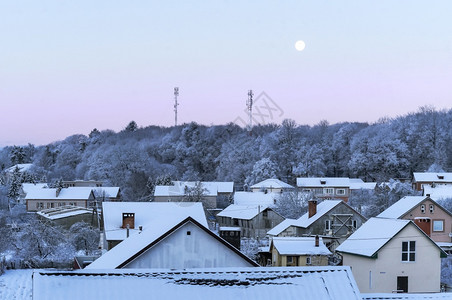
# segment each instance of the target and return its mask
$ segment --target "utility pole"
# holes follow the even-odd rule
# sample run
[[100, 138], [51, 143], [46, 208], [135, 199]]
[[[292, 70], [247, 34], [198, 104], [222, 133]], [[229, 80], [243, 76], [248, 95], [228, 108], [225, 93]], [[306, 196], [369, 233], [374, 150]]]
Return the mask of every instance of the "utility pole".
[[175, 87], [174, 90], [174, 102], [175, 100], [174, 104], [175, 120], [175, 126], [177, 126], [177, 108], [179, 104], [178, 103], [179, 88], [177, 87]]
[[253, 95], [254, 95], [252, 90], [249, 90], [248, 93], [248, 98], [246, 103], [249, 117], [248, 128], [247, 128], [250, 135], [251, 135], [252, 127], [252, 113], [253, 99]]

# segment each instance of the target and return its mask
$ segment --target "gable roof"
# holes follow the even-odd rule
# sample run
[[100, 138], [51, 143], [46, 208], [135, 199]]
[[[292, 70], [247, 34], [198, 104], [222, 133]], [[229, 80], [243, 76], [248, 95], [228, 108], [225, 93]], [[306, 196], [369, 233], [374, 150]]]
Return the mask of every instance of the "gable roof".
[[126, 239], [103, 255], [87, 267], [85, 269], [109, 269], [122, 268], [134, 260], [139, 256], [157, 244], [165, 238], [187, 223], [190, 222], [197, 226], [238, 255], [253, 266], [258, 266], [256, 263], [243, 254], [233, 246], [220, 237], [216, 235], [206, 227], [191, 217], [188, 217], [176, 224], [169, 222], [161, 224], [159, 230], [147, 229]]
[[371, 218], [359, 228], [336, 249], [336, 251], [346, 253], [364, 256], [372, 258], [375, 258], [379, 250], [387, 243], [407, 226], [414, 226], [419, 231], [420, 235], [424, 236], [432, 242], [440, 251], [442, 256], [447, 254], [420, 229], [410, 220], [379, 218]]
[[[413, 181], [416, 182], [433, 182], [442, 183], [440, 182], [448, 183], [452, 183], [452, 173], [441, 172], [437, 173], [433, 172], [414, 172], [413, 175]], [[443, 177], [442, 179], [440, 178]]]
[[[154, 196], [185, 196], [185, 187], [190, 188], [194, 187], [197, 183], [196, 181], [173, 181], [173, 185], [167, 186], [159, 185], [155, 187]], [[201, 185], [205, 190], [204, 194], [207, 196], [216, 196], [220, 193], [232, 193], [234, 188], [233, 189], [234, 183], [232, 182], [208, 182], [202, 181]]]
[[304, 228], [307, 228], [324, 215], [341, 203], [345, 203], [341, 200], [325, 200], [317, 205], [317, 210], [316, 214], [309, 218], [309, 211], [303, 215], [298, 219], [294, 220], [292, 219], [288, 219], [279, 224], [270, 230], [267, 234], [272, 235], [278, 235], [289, 227], [292, 226]]
[[239, 205], [231, 204], [222, 211], [221, 212], [217, 214], [217, 216], [224, 217], [228, 217], [236, 219], [250, 220], [257, 216], [259, 213], [269, 208], [269, 206], [267, 205], [257, 205], [251, 206]]
[[281, 255], [330, 255], [332, 254], [328, 249], [323, 242], [321, 237], [319, 237], [319, 245], [317, 248], [315, 245], [315, 237], [274, 237], [271, 242], [271, 243]]
[[280, 193], [275, 193], [253, 192], [235, 192], [234, 195], [234, 204], [238, 205], [253, 206], [262, 205], [266, 205], [270, 206], [274, 204], [275, 202], [281, 195]]
[[251, 186], [250, 188], [275, 188], [290, 189], [294, 189], [294, 187], [278, 179], [273, 178], [271, 179], [267, 179], [257, 183]]
[[377, 217], [382, 218], [392, 218], [396, 219], [401, 217], [416, 206], [418, 205], [425, 200], [429, 198], [425, 196], [406, 196], [396, 202], [378, 215]]
[[102, 197], [102, 194], [105, 193], [105, 197], [114, 198], [118, 197], [120, 192], [120, 188], [118, 187], [94, 187], [92, 188], [94, 192], [98, 197]]
[[90, 196], [93, 195], [92, 188], [88, 187], [69, 187], [67, 188], [62, 188], [57, 197], [56, 188], [43, 188], [33, 189], [29, 191], [25, 197], [26, 200], [86, 200], [90, 199]]
[[[147, 299], [151, 297], [158, 299], [205, 299], [212, 298], [218, 300], [245, 299], [250, 300], [295, 299], [315, 299], [319, 300], [338, 299], [361, 300], [361, 296], [349, 266], [323, 266], [325, 267], [237, 268], [226, 268], [183, 270], [107, 270], [51, 271], [36, 271], [33, 275], [33, 296], [35, 300], [71, 299]], [[67, 291], [78, 291], [73, 293]]]
[[347, 177], [312, 177], [308, 178], [297, 178], [297, 186], [300, 187], [349, 187], [350, 185], [350, 179]]
[[428, 196], [432, 199], [436, 201], [443, 199], [452, 199], [452, 186], [448, 185], [437, 185], [436, 187], [432, 187], [429, 185], [424, 185], [423, 190], [423, 195]]
[[28, 194], [31, 190], [36, 189], [48, 188], [48, 187], [47, 183], [22, 183], [22, 189], [25, 194]]
[[150, 228], [160, 235], [164, 233], [163, 228], [167, 223], [167, 226], [172, 226], [189, 216], [205, 226], [208, 226], [202, 203], [186, 202], [181, 203], [167, 202], [102, 202], [105, 235], [107, 240], [125, 240], [127, 230], [122, 228], [122, 213], [134, 213], [135, 225], [135, 229], [129, 229], [130, 236], [139, 232], [139, 226], [143, 226], [144, 231]]

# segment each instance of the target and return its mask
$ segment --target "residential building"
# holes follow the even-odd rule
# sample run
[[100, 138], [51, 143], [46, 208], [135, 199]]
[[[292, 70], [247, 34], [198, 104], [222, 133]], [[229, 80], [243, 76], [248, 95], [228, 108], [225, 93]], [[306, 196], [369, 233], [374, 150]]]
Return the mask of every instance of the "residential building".
[[452, 186], [452, 173], [441, 172], [435, 173], [437, 172], [414, 172], [413, 175], [413, 181], [412, 179], [413, 189], [418, 191], [422, 191], [425, 186], [437, 187], [438, 186]]
[[266, 236], [268, 231], [269, 230], [284, 220], [284, 218], [269, 207], [265, 205], [263, 206], [258, 205], [256, 206], [245, 206], [232, 204], [219, 213], [217, 215], [217, 221], [221, 227], [241, 227], [241, 236], [249, 238], [262, 238]]
[[342, 200], [324, 200], [319, 205], [315, 199], [308, 202], [308, 212], [298, 219], [287, 219], [267, 232], [270, 237], [283, 237], [287, 236], [296, 237], [317, 235], [322, 236], [324, 241], [329, 249], [332, 250], [363, 224], [367, 219]]
[[62, 181], [63, 187], [101, 187], [103, 186], [103, 182], [102, 181], [88, 180], [75, 180], [71, 181]]
[[343, 266], [336, 267], [330, 266], [319, 267], [273, 268], [226, 268], [183, 270], [89, 270], [85, 269], [76, 271], [37, 271], [33, 273], [33, 300], [44, 300], [63, 299], [67, 300], [78, 299], [90, 300], [99, 299], [211, 299], [220, 300], [243, 299], [251, 300], [290, 299], [301, 299], [362, 300], [361, 296], [349, 267]]
[[440, 292], [441, 258], [448, 255], [417, 226], [409, 220], [378, 218], [371, 218], [336, 249], [343, 257], [343, 264], [351, 267], [361, 293], [387, 293], [400, 292], [417, 293]]
[[103, 202], [102, 205], [104, 229], [103, 244], [104, 249], [111, 249], [127, 238], [139, 233], [148, 228], [163, 228], [163, 224], [169, 223], [173, 226], [188, 217], [191, 217], [201, 224], [207, 226], [206, 218], [201, 203], [167, 203], [145, 202]]
[[324, 244], [321, 237], [317, 236], [315, 237], [273, 237], [270, 244], [270, 251], [272, 259], [271, 265], [280, 267], [291, 266], [328, 266], [328, 256], [333, 255]]
[[443, 201], [452, 200], [452, 185], [438, 185], [434, 187], [433, 187], [429, 185], [424, 185], [423, 190], [423, 195], [426, 196], [430, 197], [432, 200], [437, 201]]
[[264, 205], [271, 206], [275, 204], [281, 195], [280, 193], [276, 193], [270, 192], [267, 193], [263, 192], [235, 192], [233, 198], [233, 204], [247, 206], [251, 206]]
[[381, 218], [390, 218], [411, 220], [429, 236], [434, 242], [452, 242], [451, 238], [452, 232], [452, 214], [436, 202], [429, 197], [421, 196], [405, 196], [377, 216]]
[[[148, 205], [149, 209], [143, 226], [139, 226], [137, 231], [130, 235], [130, 228], [136, 229], [135, 214], [130, 212], [134, 205], [127, 207], [122, 204], [121, 208], [126, 208], [127, 213], [122, 213], [123, 220], [121, 228], [126, 228], [126, 238], [85, 268], [88, 269], [174, 269], [197, 268], [244, 267], [259, 266], [236, 248], [208, 229], [205, 216], [201, 217], [204, 213], [201, 203], [191, 203], [178, 211], [174, 210], [175, 203], [139, 203]], [[107, 209], [108, 205], [104, 209], [110, 214], [114, 211], [119, 212], [117, 205], [113, 210]], [[113, 202], [108, 202], [104, 204], [118, 204]], [[201, 219], [199, 223], [196, 219]], [[118, 232], [123, 231], [118, 228]], [[143, 214], [140, 219], [143, 220]]]
[[251, 186], [250, 188], [252, 192], [274, 193], [281, 193], [287, 191], [292, 191], [296, 188], [278, 179], [273, 178], [271, 179], [267, 179]]
[[196, 187], [199, 183], [202, 190], [202, 201], [206, 209], [224, 208], [230, 204], [230, 200], [234, 191], [234, 182], [205, 182], [183, 181], [173, 181], [173, 185], [167, 186], [156, 186], [154, 193], [154, 202], [183, 202], [185, 197], [187, 196], [187, 192]]
[[86, 187], [71, 187], [67, 188], [45, 188], [33, 189], [26, 194], [25, 199], [27, 211], [32, 212], [39, 211], [45, 209], [55, 208], [68, 205], [81, 207], [85, 208], [89, 208], [93, 207], [95, 197], [92, 188]]
[[45, 209], [37, 212], [38, 217], [44, 220], [51, 221], [56, 224], [64, 228], [68, 229], [74, 224], [78, 222], [84, 222], [92, 225], [96, 227], [100, 225], [98, 221], [99, 219], [97, 214], [91, 209], [81, 207], [66, 205], [60, 207]]

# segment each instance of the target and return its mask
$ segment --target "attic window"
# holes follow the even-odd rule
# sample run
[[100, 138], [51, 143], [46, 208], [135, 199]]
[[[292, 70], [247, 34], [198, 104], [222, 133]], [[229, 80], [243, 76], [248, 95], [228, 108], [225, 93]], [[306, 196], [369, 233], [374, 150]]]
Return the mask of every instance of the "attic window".
[[187, 235], [191, 235], [191, 231], [187, 231], [186, 233]]
[[421, 213], [425, 213], [425, 206], [423, 203], [420, 207]]
[[434, 211], [434, 206], [435, 205], [431, 204], [430, 203], [429, 208], [430, 213], [433, 213]]
[[438, 179], [443, 180], [444, 178], [444, 176], [442, 175], [437, 175]]

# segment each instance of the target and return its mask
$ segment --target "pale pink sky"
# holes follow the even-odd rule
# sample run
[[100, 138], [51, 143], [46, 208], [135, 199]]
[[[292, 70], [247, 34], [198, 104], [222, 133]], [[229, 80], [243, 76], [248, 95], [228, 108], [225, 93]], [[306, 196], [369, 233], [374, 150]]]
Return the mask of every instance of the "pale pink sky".
[[[264, 90], [284, 112], [266, 120], [279, 123], [286, 118], [294, 119], [298, 124], [315, 124], [324, 119], [332, 123], [347, 121], [373, 122], [384, 116], [393, 117], [415, 111], [422, 105], [432, 105], [439, 109], [451, 109], [452, 55], [452, 32], [451, 28], [452, 2], [446, 0], [430, 3], [423, 1], [342, 1], [335, 3], [324, 1], [288, 1], [283, 4], [270, 1], [222, 1], [211, 3], [200, 1], [136, 1], [132, 3], [120, 1], [94, 1], [82, 0], [67, 4], [54, 0], [40, 1], [25, 0], [0, 3], [0, 35], [2, 42], [0, 49], [0, 146], [31, 143], [39, 145], [62, 139], [73, 134], [88, 134], [93, 128], [121, 130], [133, 119], [141, 126], [154, 125], [170, 126], [174, 124], [173, 101], [173, 87], [180, 87], [179, 123], [195, 121], [204, 124], [224, 124], [246, 116], [244, 112], [248, 89], [253, 89], [256, 96]], [[295, 51], [294, 44], [299, 39], [306, 41], [306, 49], [301, 52]]]

